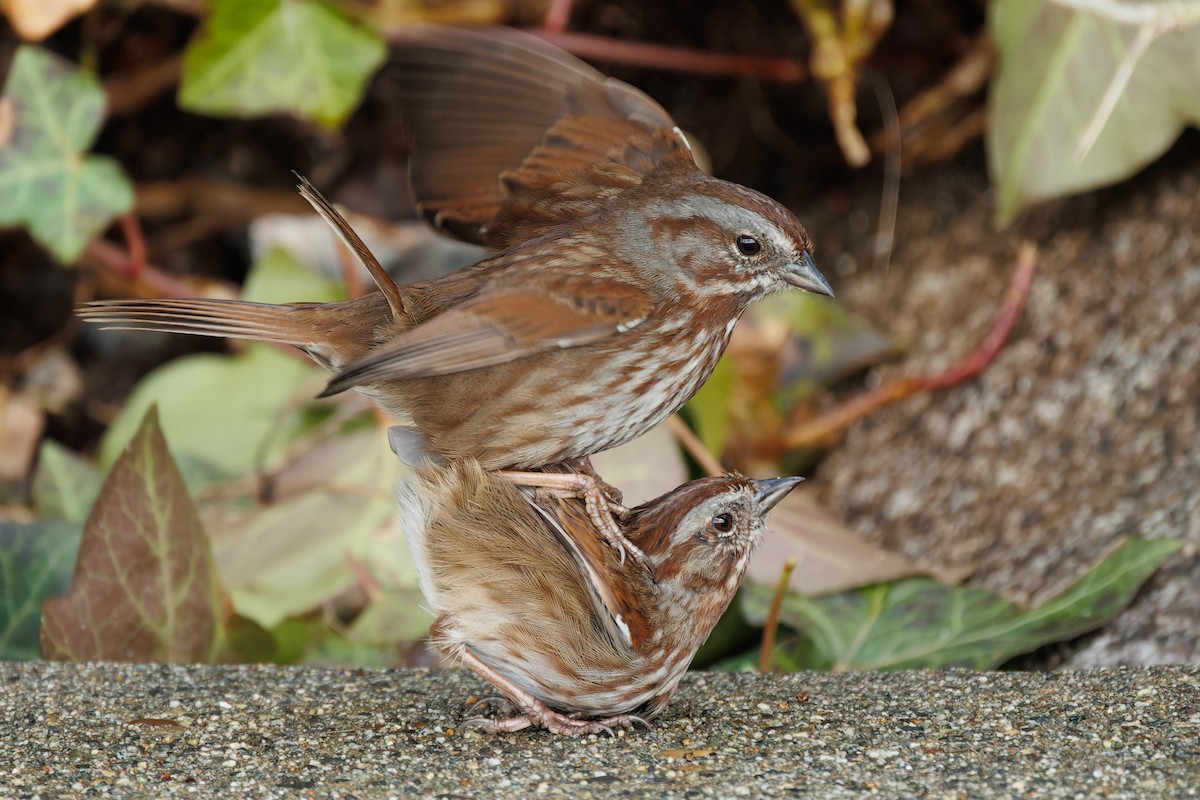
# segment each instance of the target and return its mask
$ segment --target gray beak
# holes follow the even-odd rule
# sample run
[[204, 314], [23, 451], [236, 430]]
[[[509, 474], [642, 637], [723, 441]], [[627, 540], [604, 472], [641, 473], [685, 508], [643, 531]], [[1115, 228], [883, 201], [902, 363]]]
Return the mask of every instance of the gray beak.
[[760, 505], [760, 513], [765, 514], [781, 501], [794, 487], [805, 480], [803, 477], [794, 476], [763, 480], [750, 480], [756, 491], [757, 499]]
[[834, 298], [834, 293], [830, 285], [815, 265], [810, 255], [805, 252], [796, 263], [790, 264], [785, 267], [784, 279], [791, 285], [802, 290]]

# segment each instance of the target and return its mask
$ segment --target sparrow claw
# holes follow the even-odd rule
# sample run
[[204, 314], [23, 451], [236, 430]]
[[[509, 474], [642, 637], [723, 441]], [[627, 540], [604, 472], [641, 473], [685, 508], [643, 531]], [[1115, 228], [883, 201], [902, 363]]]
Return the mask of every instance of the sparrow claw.
[[519, 731], [531, 726], [533, 722], [528, 716], [520, 715], [504, 719], [496, 720], [479, 717], [469, 719], [460, 724], [460, 731], [477, 730], [490, 735]]
[[[590, 518], [606, 541], [618, 551], [620, 562], [624, 565], [627, 553], [639, 566], [649, 571], [653, 568], [644, 552], [625, 537], [614, 520], [610, 502], [595, 484], [582, 492], [586, 508]], [[625, 514], [629, 512], [617, 504]]]
[[503, 709], [505, 713], [511, 712], [514, 707], [512, 703], [507, 697], [498, 696], [480, 698], [470, 705], [470, 711], [477, 712], [492, 706]]

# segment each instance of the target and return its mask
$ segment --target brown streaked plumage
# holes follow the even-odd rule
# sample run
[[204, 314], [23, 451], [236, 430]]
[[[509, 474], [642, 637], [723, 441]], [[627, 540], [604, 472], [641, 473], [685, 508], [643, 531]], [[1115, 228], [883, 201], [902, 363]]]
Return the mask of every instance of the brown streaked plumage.
[[[90, 303], [79, 312], [83, 319], [112, 326], [275, 341], [294, 345], [336, 374], [326, 393], [355, 387], [416, 428], [402, 453], [409, 460], [474, 458], [488, 469], [528, 470], [581, 459], [638, 437], [680, 408], [708, 378], [746, 306], [771, 292], [791, 287], [831, 295], [829, 286], [811, 262], [811, 239], [790, 211], [758, 192], [702, 174], [671, 117], [649, 97], [528, 35], [512, 31], [414, 27], [405, 29], [396, 56], [402, 83], [403, 118], [412, 144], [411, 177], [419, 211], [442, 231], [489, 247], [486, 259], [442, 279], [396, 287], [333, 208], [305, 183], [301, 190], [370, 270], [382, 293], [337, 303], [268, 305], [209, 300], [133, 300]], [[593, 507], [602, 501], [591, 484]]]
[[662, 713], [694, 655], [738, 590], [750, 554], [763, 533], [766, 513], [801, 479], [754, 481], [734, 475], [696, 480], [631, 511], [622, 525], [624, 536], [644, 549], [653, 573], [619, 559], [602, 538], [578, 499], [534, 499], [470, 460], [422, 471], [400, 490], [401, 518], [418, 567], [423, 592], [435, 617], [431, 640], [446, 659], [467, 666], [498, 687], [517, 708], [517, 716], [500, 721], [479, 720], [471, 722], [494, 734], [540, 724], [559, 734], [586, 734], [646, 721]]

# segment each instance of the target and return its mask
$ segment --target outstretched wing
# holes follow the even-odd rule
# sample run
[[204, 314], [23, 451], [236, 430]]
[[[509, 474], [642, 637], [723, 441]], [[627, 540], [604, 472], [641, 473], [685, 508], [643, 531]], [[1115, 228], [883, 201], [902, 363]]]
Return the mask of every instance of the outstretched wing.
[[[410, 178], [418, 209], [431, 224], [458, 238], [496, 248], [509, 246], [541, 234], [546, 226], [573, 219], [595, 208], [596, 202], [637, 184], [650, 171], [667, 162], [694, 168], [687, 142], [664, 109], [639, 90], [605, 75], [533, 36], [509, 29], [473, 29], [413, 26], [403, 30], [393, 58], [399, 69], [402, 114], [412, 150]], [[511, 203], [517, 208], [502, 214]]]

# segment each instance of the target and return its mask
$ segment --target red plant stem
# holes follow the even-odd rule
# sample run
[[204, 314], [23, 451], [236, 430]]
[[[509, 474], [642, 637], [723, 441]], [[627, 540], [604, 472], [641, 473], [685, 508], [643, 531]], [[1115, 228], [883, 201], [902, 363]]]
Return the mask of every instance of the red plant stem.
[[807, 68], [798, 61], [784, 57], [768, 58], [728, 53], [714, 53], [647, 43], [619, 40], [596, 35], [533, 29], [531, 33], [554, 45], [583, 58], [623, 63], [636, 66], [714, 76], [744, 76], [786, 83], [800, 82], [807, 78]]
[[552, 33], [562, 33], [567, 29], [572, 8], [572, 0], [550, 0], [542, 25], [544, 31]]
[[775, 589], [764, 624], [763, 636], [760, 650], [759, 673], [768, 673], [773, 669], [772, 660], [782, 603], [789, 585], [791, 576], [797, 564], [795, 557], [788, 557], [783, 566], [780, 578]]
[[121, 230], [129, 250], [125, 277], [134, 282], [146, 266], [146, 255], [147, 251], [144, 236], [137, 216], [132, 211], [124, 214], [119, 218]]
[[180, 298], [194, 296], [195, 292], [187, 286], [149, 263], [143, 261], [142, 266], [131, 275], [130, 266], [133, 256], [122, 248], [104, 239], [97, 237], [89, 241], [84, 250], [81, 259], [115, 275], [131, 284], [131, 295], [152, 297], [156, 296]]
[[950, 388], [977, 377], [1001, 352], [1022, 312], [1035, 271], [1038, 250], [1032, 242], [1023, 242], [1019, 247], [1014, 274], [1002, 305], [988, 333], [968, 356], [945, 370], [931, 375], [899, 378], [861, 395], [783, 436], [782, 449], [793, 450], [819, 446], [832, 440], [850, 425], [884, 407], [921, 392]]

